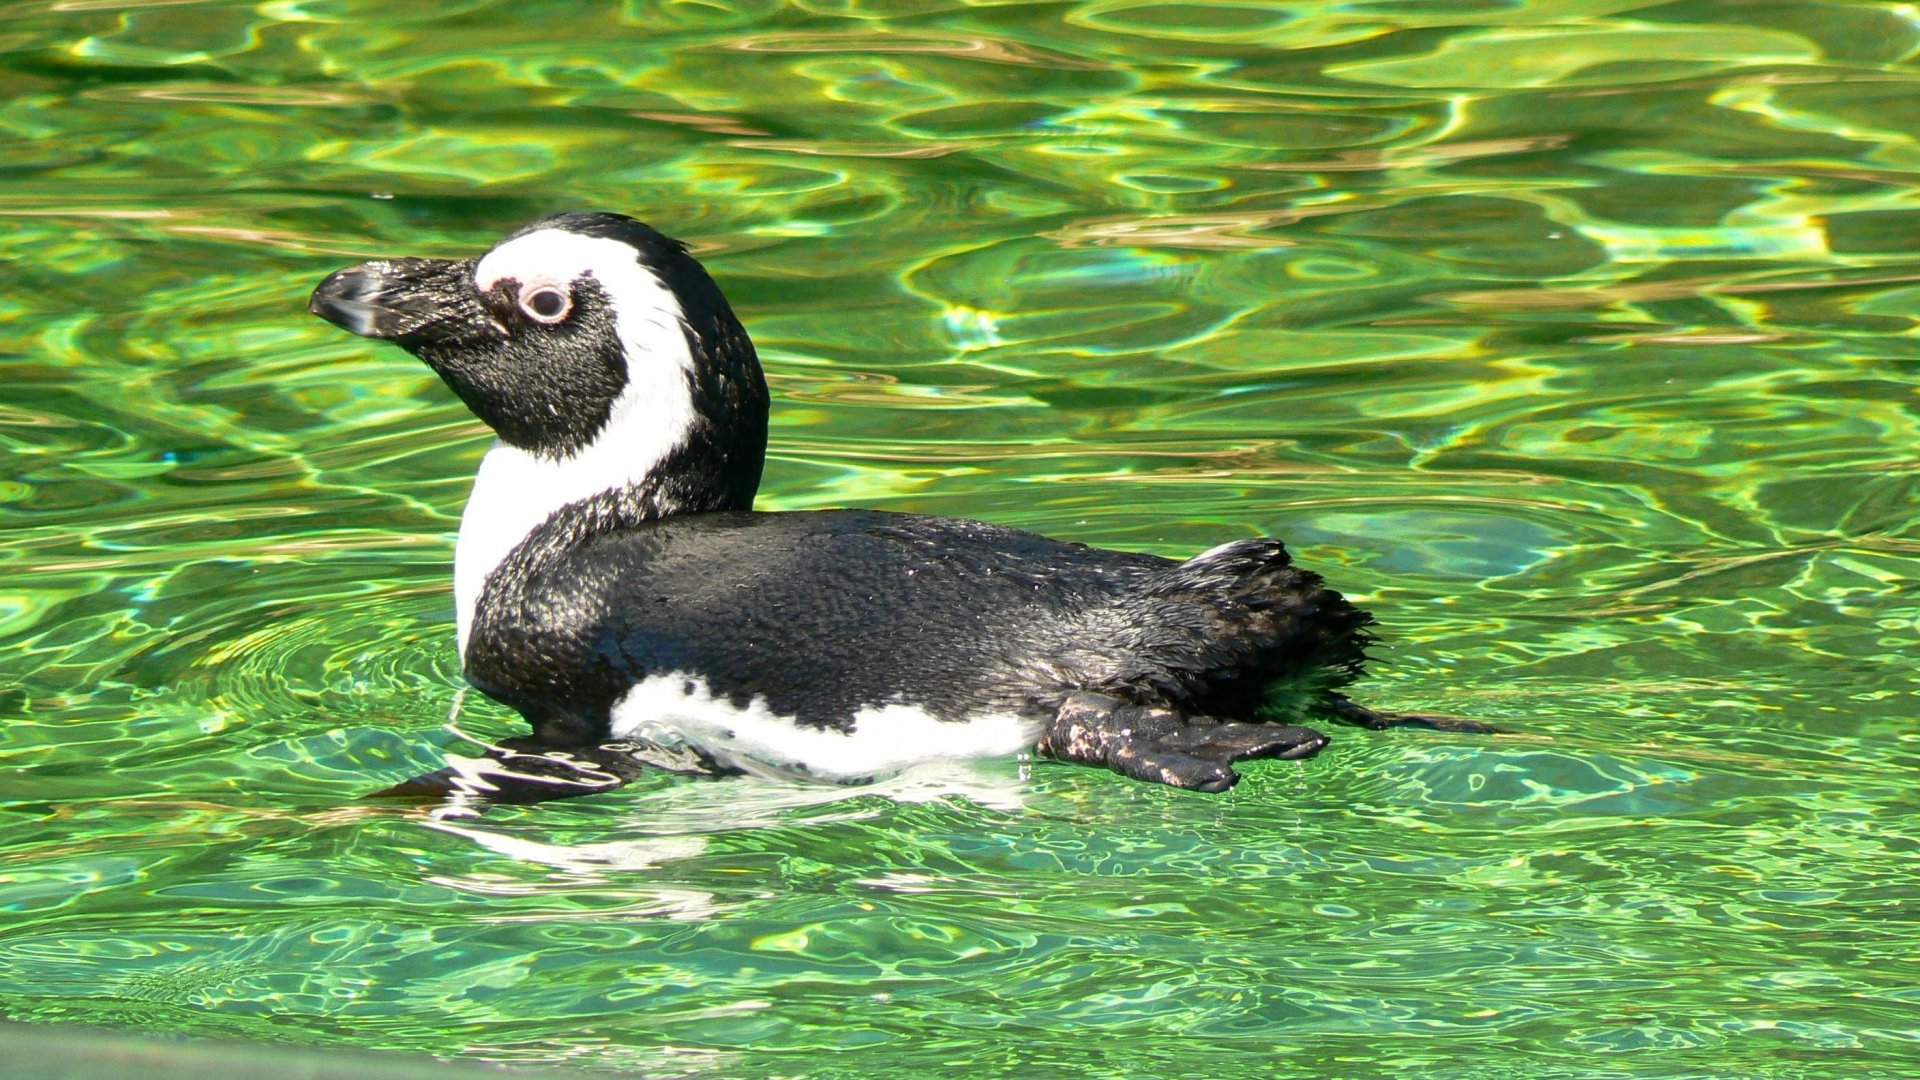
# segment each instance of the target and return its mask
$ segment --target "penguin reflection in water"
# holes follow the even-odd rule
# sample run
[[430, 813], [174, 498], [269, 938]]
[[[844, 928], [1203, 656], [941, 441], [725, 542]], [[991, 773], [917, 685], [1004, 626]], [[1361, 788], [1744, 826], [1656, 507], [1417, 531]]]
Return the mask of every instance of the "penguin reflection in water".
[[928, 760], [1010, 755], [1025, 751], [1202, 792], [1232, 787], [1238, 760], [1307, 758], [1329, 740], [1300, 721], [1321, 717], [1374, 728], [1403, 724], [1486, 731], [1468, 720], [1378, 714], [1340, 692], [1362, 673], [1371, 620], [1269, 538], [1225, 543], [1185, 561], [1090, 547], [976, 521], [865, 510], [753, 512], [767, 441], [768, 390], [752, 343], [715, 283], [682, 243], [617, 213], [568, 213], [542, 219], [511, 234], [478, 259], [384, 258], [333, 273], [314, 290], [310, 310], [351, 333], [395, 343], [425, 362], [498, 437], [483, 460], [460, 525], [454, 571], [459, 647], [471, 685], [522, 713], [534, 732], [493, 748], [485, 759], [402, 783], [394, 794], [467, 792], [497, 801], [533, 801], [618, 786], [650, 766], [695, 773], [755, 772], [846, 783], [875, 779]]

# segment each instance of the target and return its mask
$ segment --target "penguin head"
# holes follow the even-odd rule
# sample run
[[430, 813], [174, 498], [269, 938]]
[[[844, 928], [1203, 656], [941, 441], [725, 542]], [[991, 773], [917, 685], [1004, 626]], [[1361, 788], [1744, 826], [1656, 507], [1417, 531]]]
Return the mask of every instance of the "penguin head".
[[372, 261], [331, 274], [313, 291], [309, 311], [354, 334], [395, 343], [425, 362], [504, 443], [537, 457], [562, 461], [607, 444], [646, 447], [657, 463], [677, 454], [704, 458], [704, 472], [724, 474], [730, 488], [744, 483], [748, 502], [757, 483], [765, 448], [767, 391], [752, 343], [713, 280], [683, 244], [632, 218], [612, 213], [567, 213], [541, 219], [509, 235], [478, 259], [395, 258]]

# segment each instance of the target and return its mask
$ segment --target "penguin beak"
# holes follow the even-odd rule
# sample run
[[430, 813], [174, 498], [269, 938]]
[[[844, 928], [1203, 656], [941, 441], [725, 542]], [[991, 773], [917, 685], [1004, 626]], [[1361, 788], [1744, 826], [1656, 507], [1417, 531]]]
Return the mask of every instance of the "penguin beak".
[[409, 349], [456, 340], [501, 336], [501, 328], [481, 302], [472, 284], [473, 261], [407, 258], [372, 261], [332, 273], [316, 287], [309, 302], [310, 312], [351, 333], [368, 338], [391, 341]]

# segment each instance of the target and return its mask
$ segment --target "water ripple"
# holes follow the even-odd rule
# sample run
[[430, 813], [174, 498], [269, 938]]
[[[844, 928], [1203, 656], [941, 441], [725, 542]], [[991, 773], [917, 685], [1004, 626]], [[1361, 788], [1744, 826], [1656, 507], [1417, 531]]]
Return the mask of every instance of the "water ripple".
[[[672, 1075], [1679, 1076], [1899, 1075], [1914, 1060], [1913, 891], [1916, 476], [1915, 19], [1895, 4], [1668, 7], [1576, 0], [1470, 5], [792, 3], [382, 6], [361, 0], [187, 3], [8, 3], [0, 48], [1, 255], [0, 636], [0, 1012], [6, 1016]], [[1255, 764], [1234, 793], [1201, 797], [1044, 762], [999, 762], [851, 791], [651, 776], [610, 796], [454, 819], [359, 797], [518, 728], [508, 711], [459, 694], [447, 582], [451, 533], [485, 434], [418, 364], [347, 340], [301, 313], [309, 284], [346, 262], [382, 254], [463, 254], [536, 213], [590, 204], [633, 212], [693, 241], [756, 334], [779, 400], [764, 506], [865, 505], [972, 516], [1171, 555], [1272, 532], [1379, 614], [1383, 635], [1368, 701], [1484, 717], [1514, 735], [1344, 731], [1312, 762]]]

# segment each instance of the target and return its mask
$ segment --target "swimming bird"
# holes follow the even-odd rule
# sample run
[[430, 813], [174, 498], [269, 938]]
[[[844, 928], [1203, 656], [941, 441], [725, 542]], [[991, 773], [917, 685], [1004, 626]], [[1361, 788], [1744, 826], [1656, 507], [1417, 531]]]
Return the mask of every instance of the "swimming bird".
[[1363, 672], [1372, 619], [1268, 538], [1228, 542], [1185, 560], [1091, 547], [977, 521], [860, 509], [763, 513], [752, 509], [766, 454], [769, 392], [752, 342], [714, 281], [685, 245], [626, 215], [579, 211], [546, 217], [509, 234], [477, 259], [381, 258], [331, 274], [313, 292], [309, 310], [351, 333], [396, 344], [421, 360], [498, 436], [482, 462], [460, 525], [453, 568], [458, 642], [468, 682], [524, 715], [534, 733], [499, 750], [507, 772], [558, 785], [539, 797], [618, 785], [648, 763], [689, 772], [758, 772], [846, 783], [877, 778], [926, 760], [1029, 752], [1202, 792], [1232, 787], [1238, 760], [1309, 757], [1329, 740], [1300, 722], [1318, 716], [1369, 726], [1459, 724], [1368, 711], [1340, 692]]

